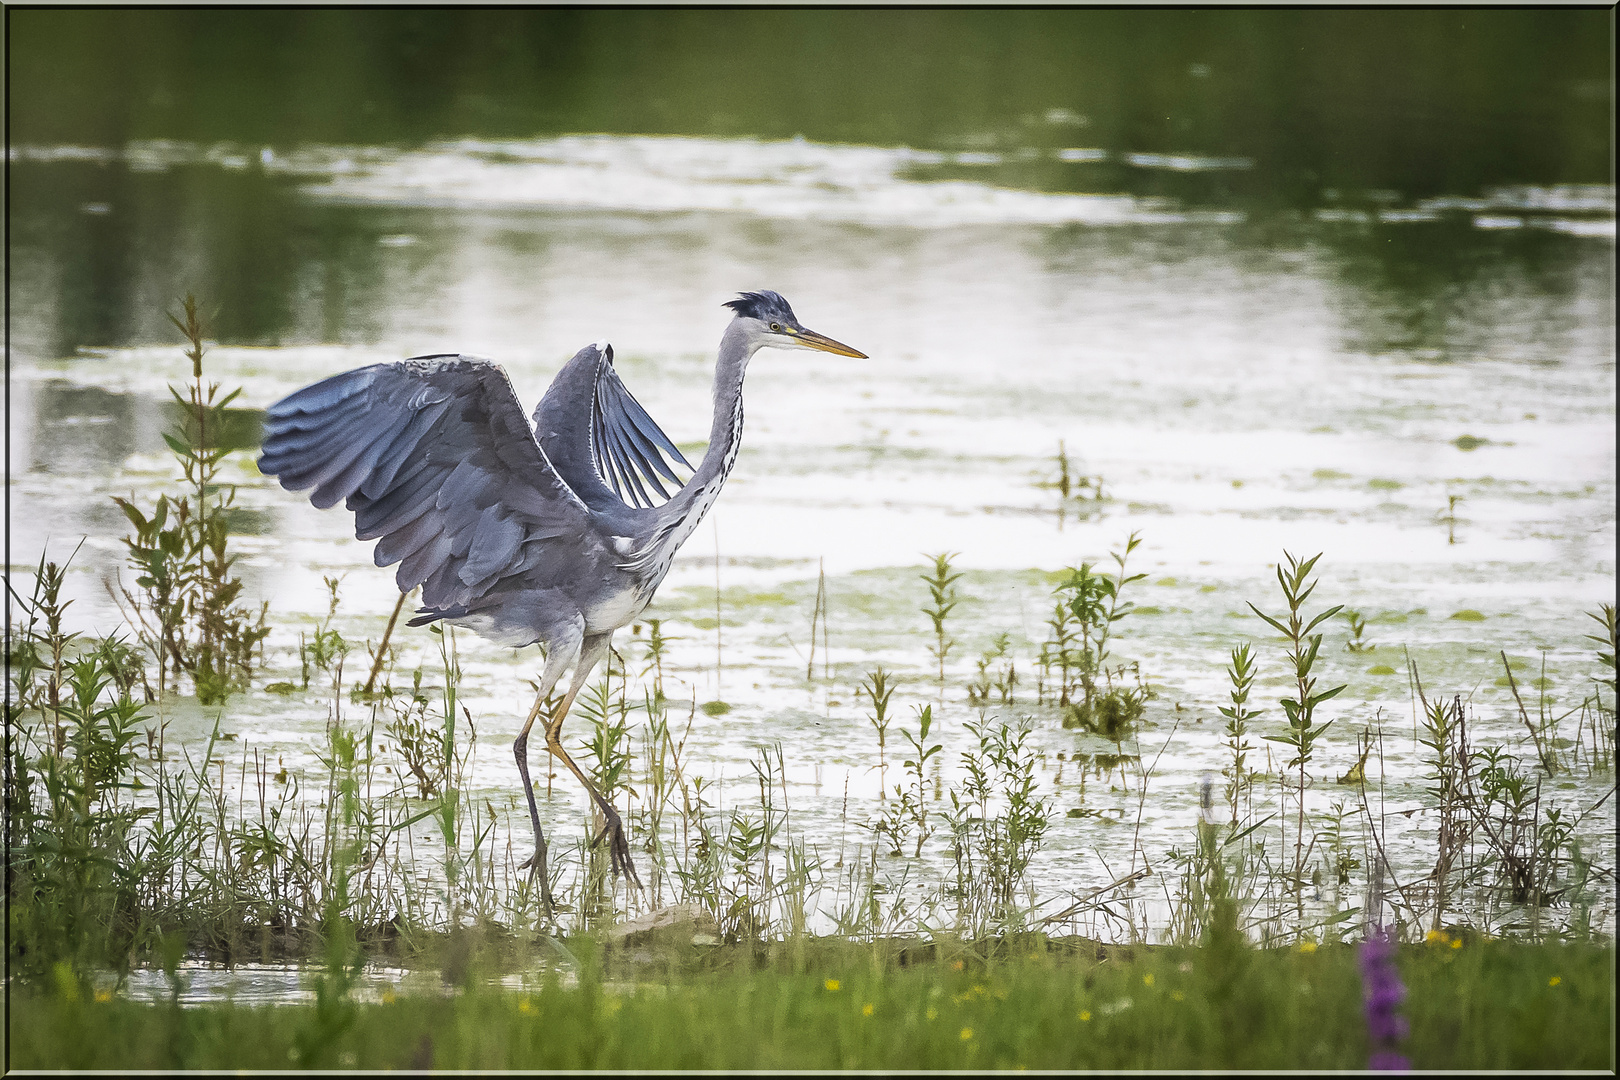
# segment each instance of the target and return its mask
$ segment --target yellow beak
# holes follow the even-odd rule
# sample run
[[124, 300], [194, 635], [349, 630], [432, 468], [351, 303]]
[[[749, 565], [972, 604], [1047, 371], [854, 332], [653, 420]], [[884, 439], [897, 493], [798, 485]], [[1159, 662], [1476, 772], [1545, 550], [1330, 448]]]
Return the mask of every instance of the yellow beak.
[[868, 358], [867, 355], [835, 340], [810, 330], [804, 330], [793, 334], [796, 340], [812, 348], [844, 356], [856, 358]]

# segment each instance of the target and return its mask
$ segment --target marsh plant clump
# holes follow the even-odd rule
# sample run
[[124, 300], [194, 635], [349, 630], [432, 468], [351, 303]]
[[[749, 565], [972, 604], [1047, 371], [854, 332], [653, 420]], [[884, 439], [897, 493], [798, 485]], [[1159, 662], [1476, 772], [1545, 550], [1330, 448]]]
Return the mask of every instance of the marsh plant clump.
[[1110, 646], [1115, 626], [1131, 614], [1135, 604], [1123, 597], [1124, 590], [1147, 575], [1125, 573], [1130, 554], [1142, 543], [1137, 532], [1128, 537], [1123, 551], [1111, 552], [1115, 573], [1098, 572], [1090, 562], [1070, 571], [1059, 587], [1055, 611], [1048, 623], [1052, 635], [1042, 652], [1041, 666], [1049, 673], [1055, 665], [1058, 672], [1057, 703], [1063, 711], [1063, 726], [1093, 732], [1119, 742], [1142, 717], [1149, 691], [1139, 680], [1135, 686], [1127, 685], [1125, 664], [1110, 666]]
[[235, 496], [235, 486], [219, 482], [221, 466], [234, 448], [227, 437], [230, 407], [240, 388], [221, 394], [219, 384], [204, 381], [204, 329], [197, 301], [189, 294], [183, 301], [181, 315], [169, 314], [170, 321], [185, 335], [193, 379], [184, 394], [170, 386], [182, 418], [178, 429], [163, 435], [184, 474], [181, 494], [160, 496], [150, 509], [143, 509], [132, 499], [114, 498], [133, 526], [125, 542], [135, 586], [118, 585], [139, 640], [154, 662], [158, 695], [185, 677], [190, 680], [201, 703], [216, 704], [247, 685], [261, 660], [262, 643], [269, 632], [266, 603], [254, 610], [242, 602], [243, 581], [234, 574], [235, 554], [229, 550], [227, 521]]

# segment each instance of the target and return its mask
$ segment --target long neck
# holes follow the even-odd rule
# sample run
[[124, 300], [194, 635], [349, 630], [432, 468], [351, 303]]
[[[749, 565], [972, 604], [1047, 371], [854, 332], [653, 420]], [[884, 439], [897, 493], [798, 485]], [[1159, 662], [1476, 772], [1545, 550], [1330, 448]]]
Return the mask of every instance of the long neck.
[[677, 545], [689, 536], [708, 511], [735, 462], [740, 445], [742, 425], [742, 387], [748, 363], [757, 346], [746, 331], [743, 320], [733, 320], [723, 336], [719, 350], [713, 386], [714, 411], [708, 448], [690, 480], [679, 492], [659, 509], [661, 523]]

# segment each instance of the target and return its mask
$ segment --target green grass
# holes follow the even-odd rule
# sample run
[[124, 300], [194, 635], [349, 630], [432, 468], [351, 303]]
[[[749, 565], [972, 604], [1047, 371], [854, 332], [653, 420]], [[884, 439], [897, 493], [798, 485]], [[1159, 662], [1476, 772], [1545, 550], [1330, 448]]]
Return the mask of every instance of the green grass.
[[[590, 968], [570, 987], [553, 977], [530, 994], [470, 986], [447, 997], [403, 997], [378, 1003], [182, 1009], [81, 996], [76, 990], [16, 990], [10, 1009], [10, 1065], [15, 1068], [65, 1069], [333, 1067], [475, 1069], [544, 1068], [875, 1068], [1204, 1068], [1350, 1069], [1364, 1067], [1367, 1053], [1355, 947], [1229, 952], [1181, 949], [1062, 950], [1039, 943], [988, 965], [966, 952], [905, 964], [858, 946], [837, 947], [795, 964], [788, 944], [750, 969], [701, 972], [655, 982], [603, 982]], [[1410, 993], [1402, 1007], [1412, 1029], [1402, 1048], [1417, 1069], [1612, 1068], [1613, 949], [1472, 942], [1402, 947], [1398, 963]]]

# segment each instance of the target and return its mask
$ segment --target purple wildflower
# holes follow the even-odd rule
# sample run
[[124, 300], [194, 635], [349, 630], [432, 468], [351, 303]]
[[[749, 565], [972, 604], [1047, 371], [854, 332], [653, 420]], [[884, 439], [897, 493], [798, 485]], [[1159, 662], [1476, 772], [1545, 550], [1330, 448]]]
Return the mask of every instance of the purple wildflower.
[[1359, 960], [1363, 983], [1366, 1022], [1372, 1049], [1368, 1064], [1369, 1069], [1381, 1071], [1405, 1071], [1410, 1069], [1410, 1061], [1398, 1052], [1395, 1045], [1409, 1033], [1408, 1021], [1396, 1011], [1407, 993], [1394, 963], [1395, 947], [1392, 933], [1384, 927], [1374, 925], [1360, 946]]

